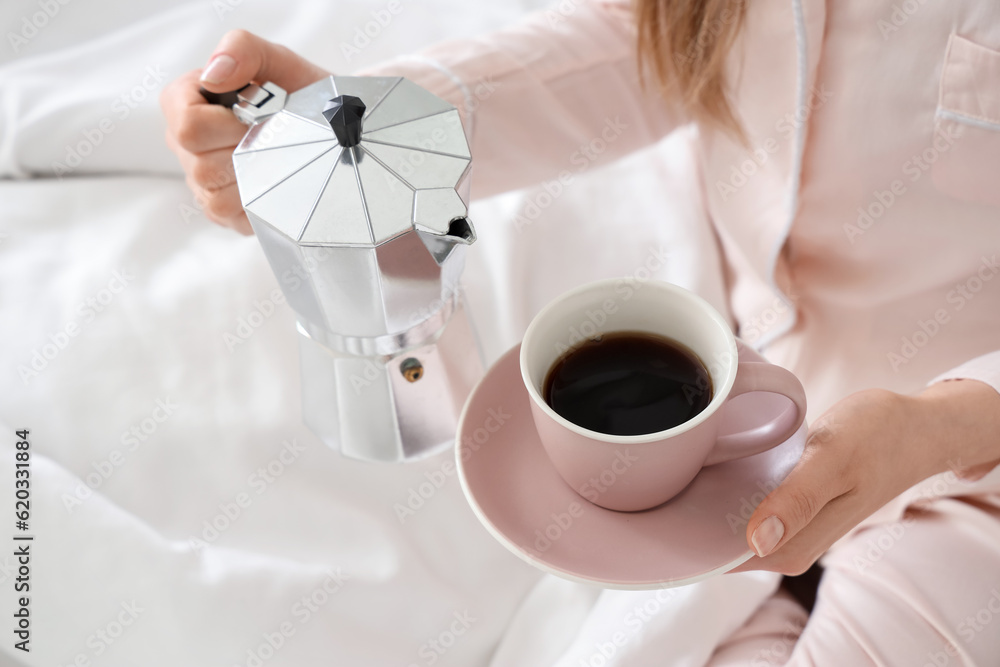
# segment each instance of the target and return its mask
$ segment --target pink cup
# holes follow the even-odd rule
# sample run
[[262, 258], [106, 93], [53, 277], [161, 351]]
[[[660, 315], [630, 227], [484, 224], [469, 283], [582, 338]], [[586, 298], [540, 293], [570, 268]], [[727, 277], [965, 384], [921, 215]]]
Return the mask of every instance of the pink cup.
[[[798, 378], [781, 367], [761, 362], [739, 362], [736, 340], [724, 318], [699, 296], [673, 285], [656, 281], [638, 282], [613, 279], [588, 284], [567, 293], [546, 306], [530, 324], [520, 347], [521, 376], [530, 396], [533, 420], [543, 446], [562, 478], [584, 498], [605, 508], [622, 511], [636, 511], [655, 507], [674, 497], [692, 481], [702, 467], [756, 454], [781, 444], [797, 430], [806, 416], [806, 397]], [[588, 337], [616, 331], [642, 331], [666, 336], [687, 346], [699, 356], [711, 375], [714, 396], [708, 406], [694, 418], [671, 429], [643, 435], [621, 436], [605, 434], [580, 427], [557, 414], [541, 396], [546, 374], [564, 352]], [[784, 394], [794, 405], [794, 419], [788, 410], [770, 423], [745, 432], [717, 436], [729, 399], [754, 390]]]

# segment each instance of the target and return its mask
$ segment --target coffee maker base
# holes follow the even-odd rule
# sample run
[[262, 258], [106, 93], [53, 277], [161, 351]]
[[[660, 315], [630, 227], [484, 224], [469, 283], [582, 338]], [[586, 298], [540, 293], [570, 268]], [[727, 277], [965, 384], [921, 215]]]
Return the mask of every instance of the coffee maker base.
[[362, 356], [335, 351], [312, 337], [302, 325], [298, 324], [304, 423], [329, 446], [350, 458], [369, 461], [394, 463], [418, 460], [441, 452], [453, 446], [459, 416], [466, 399], [484, 372], [482, 356], [464, 304], [460, 301], [445, 326], [425, 342], [388, 355]]

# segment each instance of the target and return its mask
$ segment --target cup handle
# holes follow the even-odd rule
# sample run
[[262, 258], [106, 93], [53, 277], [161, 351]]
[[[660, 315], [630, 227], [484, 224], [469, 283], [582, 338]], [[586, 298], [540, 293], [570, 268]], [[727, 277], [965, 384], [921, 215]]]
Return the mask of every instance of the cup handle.
[[[786, 411], [767, 424], [749, 431], [720, 436], [704, 465], [713, 465], [760, 453], [783, 443], [796, 432], [803, 422], [806, 414], [806, 396], [800, 381], [789, 371], [779, 366], [765, 362], [748, 361], [739, 363], [735, 382], [729, 394], [729, 399], [749, 392], [762, 391], [780, 394], [791, 400], [796, 411], [795, 419], [788, 421]], [[787, 421], [787, 425], [777, 433], [782, 421]]]

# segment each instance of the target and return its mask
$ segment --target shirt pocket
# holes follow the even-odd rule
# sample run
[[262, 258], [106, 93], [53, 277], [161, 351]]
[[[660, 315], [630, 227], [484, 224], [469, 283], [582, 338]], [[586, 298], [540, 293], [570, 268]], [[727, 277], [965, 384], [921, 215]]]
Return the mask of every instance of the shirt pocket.
[[935, 187], [944, 194], [963, 200], [1000, 206], [1000, 52], [983, 46], [952, 33], [949, 41], [941, 78], [939, 102], [936, 112], [937, 135], [948, 139], [950, 148], [940, 153], [932, 168], [932, 177]]

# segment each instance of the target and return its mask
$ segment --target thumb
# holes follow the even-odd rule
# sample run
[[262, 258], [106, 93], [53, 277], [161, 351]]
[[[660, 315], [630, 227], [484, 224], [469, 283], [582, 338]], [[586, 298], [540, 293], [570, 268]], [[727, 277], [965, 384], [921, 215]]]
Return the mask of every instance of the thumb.
[[829, 476], [824, 473], [822, 462], [811, 457], [801, 459], [784, 481], [762, 501], [751, 516], [747, 526], [747, 542], [759, 558], [772, 554], [809, 524], [836, 493], [831, 493]]
[[317, 66], [285, 47], [271, 42], [244, 30], [234, 30], [225, 34], [213, 53], [200, 78], [201, 85], [212, 92], [222, 93], [237, 89], [253, 81], [258, 83], [273, 82], [287, 91], [292, 92], [330, 75], [327, 71]]

